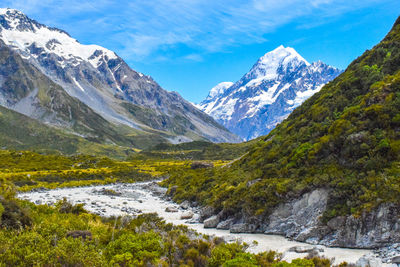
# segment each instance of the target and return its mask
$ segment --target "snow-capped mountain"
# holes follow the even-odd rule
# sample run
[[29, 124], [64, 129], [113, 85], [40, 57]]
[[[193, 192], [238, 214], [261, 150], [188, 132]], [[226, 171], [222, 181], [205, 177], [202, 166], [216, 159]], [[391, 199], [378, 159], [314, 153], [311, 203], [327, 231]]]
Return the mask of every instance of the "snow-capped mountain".
[[292, 48], [281, 46], [261, 57], [251, 69], [237, 82], [233, 84], [227, 83], [223, 83], [218, 85], [211, 90], [207, 98], [198, 105], [204, 111], [226, 127], [231, 131], [246, 140], [249, 140], [268, 133], [279, 123], [283, 120], [297, 107], [308, 98], [320, 90], [322, 86], [333, 79], [342, 72], [338, 69], [327, 65], [320, 61], [310, 64]]
[[[41, 24], [29, 18], [20, 11], [12, 9], [0, 9], [0, 39], [6, 46], [20, 55], [25, 62], [34, 66], [54, 82], [63, 88], [67, 93], [89, 107], [108, 121], [115, 124], [128, 126], [133, 129], [158, 134], [172, 142], [188, 141], [198, 139], [206, 139], [218, 142], [234, 142], [240, 140], [229, 132], [204, 113], [195, 108], [192, 104], [185, 100], [177, 92], [169, 92], [161, 88], [151, 77], [135, 71], [128, 66], [121, 58], [112, 51], [97, 45], [83, 45], [64, 31]], [[17, 97], [11, 98], [0, 89], [0, 104], [50, 124], [60, 124], [60, 116], [48, 110], [39, 109], [35, 103], [39, 97], [37, 92], [29, 89], [30, 93]], [[64, 118], [64, 125], [71, 123]]]

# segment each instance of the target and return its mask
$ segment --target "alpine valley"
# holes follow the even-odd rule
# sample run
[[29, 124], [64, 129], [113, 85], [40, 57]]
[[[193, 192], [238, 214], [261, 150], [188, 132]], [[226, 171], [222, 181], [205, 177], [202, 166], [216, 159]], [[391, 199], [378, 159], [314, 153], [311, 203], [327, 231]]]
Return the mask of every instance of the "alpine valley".
[[307, 99], [320, 90], [322, 86], [336, 77], [342, 72], [338, 69], [327, 65], [320, 61], [310, 64], [293, 49], [289, 47], [281, 46], [261, 57], [251, 69], [237, 83], [223, 82], [212, 88], [207, 98], [197, 106], [234, 133], [246, 140], [252, 139], [269, 133], [275, 126], [281, 122], [297, 107]]
[[213, 88], [198, 109], [176, 93], [164, 90], [150, 77], [133, 70], [113, 52], [97, 45], [83, 45], [63, 31], [40, 24], [15, 9], [0, 9], [0, 266], [87, 266], [282, 267], [359, 267], [400, 266], [400, 16], [381, 42], [354, 59], [343, 72], [321, 62], [309, 63], [292, 48], [281, 46], [266, 54], [237, 83], [225, 82]]
[[[63, 31], [43, 25], [29, 18], [19, 11], [12, 9], [0, 9], [0, 50], [2, 63], [0, 67], [0, 104], [4, 107], [25, 115], [44, 124], [93, 142], [97, 144], [141, 148], [163, 142], [179, 143], [195, 140], [207, 140], [215, 142], [236, 142], [241, 139], [229, 132], [204, 113], [182, 98], [178, 93], [165, 91], [149, 76], [134, 71], [119, 57], [113, 52], [102, 47], [94, 45], [83, 45]], [[4, 143], [0, 145], [10, 148], [17, 148], [11, 143]]]

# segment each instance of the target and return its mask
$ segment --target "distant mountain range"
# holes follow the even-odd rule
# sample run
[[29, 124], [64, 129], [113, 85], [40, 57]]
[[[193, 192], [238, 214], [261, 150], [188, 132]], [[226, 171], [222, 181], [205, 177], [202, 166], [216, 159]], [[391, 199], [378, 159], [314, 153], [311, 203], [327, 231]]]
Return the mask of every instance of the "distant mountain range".
[[83, 45], [62, 30], [45, 26], [29, 18], [21, 12], [13, 9], [0, 9], [0, 85], [0, 105], [51, 126], [91, 141], [107, 144], [140, 148], [162, 142], [178, 143], [194, 140], [207, 140], [215, 142], [236, 142], [240, 139], [221, 126], [210, 117], [196, 108], [177, 93], [164, 90], [149, 76], [132, 70], [125, 62], [112, 51], [96, 45]]
[[310, 64], [293, 49], [293, 48], [281, 46], [261, 57], [251, 69], [237, 83], [224, 82], [211, 89], [207, 98], [197, 106], [231, 131], [246, 140], [252, 139], [269, 133], [273, 128], [287, 117], [291, 112], [308, 98], [321, 89], [323, 85], [337, 77], [343, 71], [327, 65], [320, 61]]

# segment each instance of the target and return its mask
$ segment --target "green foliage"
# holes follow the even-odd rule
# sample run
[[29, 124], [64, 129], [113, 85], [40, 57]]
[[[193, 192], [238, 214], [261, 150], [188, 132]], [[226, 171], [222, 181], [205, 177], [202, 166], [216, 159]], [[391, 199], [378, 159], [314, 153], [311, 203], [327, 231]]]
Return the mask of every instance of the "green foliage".
[[[211, 239], [206, 236], [200, 235], [184, 226], [176, 226], [166, 223], [154, 214], [146, 214], [133, 218], [126, 217], [112, 218], [101, 218], [93, 214], [78, 212], [60, 212], [60, 203], [65, 204], [64, 200], [54, 207], [43, 205], [38, 206], [28, 202], [19, 200], [8, 200], [13, 206], [5, 204], [3, 199], [4, 210], [3, 214], [9, 214], [17, 208], [30, 214], [30, 224], [22, 228], [11, 228], [1, 225], [0, 232], [0, 266], [148, 266], [152, 265], [159, 266], [271, 266], [280, 261], [279, 253], [267, 252], [255, 255], [245, 252], [246, 245], [238, 243], [227, 244], [218, 239]], [[70, 235], [69, 233], [78, 231], [91, 233], [90, 238]]]
[[204, 141], [197, 141], [173, 145], [174, 144], [161, 143], [143, 151], [136, 155], [132, 155], [131, 159], [139, 158], [153, 159], [157, 159], [194, 160], [233, 160], [244, 154], [257, 140], [253, 140], [251, 141], [237, 144], [221, 143], [212, 143]]
[[27, 151], [14, 151], [0, 150], [0, 193], [5, 194], [7, 189], [12, 196], [12, 185], [6, 181], [11, 182], [21, 191], [26, 191], [40, 187], [52, 188], [70, 186], [80, 186], [94, 184], [103, 184], [119, 182], [131, 182], [148, 180], [153, 178], [152, 173], [144, 168], [150, 164], [142, 164], [142, 162], [122, 162], [106, 158], [83, 155], [72, 156], [52, 155], [43, 155]]
[[299, 107], [267, 136], [258, 139], [250, 147], [247, 154], [229, 166], [210, 170], [176, 170], [163, 185], [168, 186], [176, 201], [187, 199], [212, 206], [228, 215], [241, 214], [267, 216], [277, 204], [300, 196], [306, 192], [321, 187], [330, 189], [328, 208], [324, 217], [325, 221], [337, 215], [356, 214], [370, 210], [385, 202], [400, 204], [400, 34], [400, 24], [397, 23], [382, 42], [351, 63], [345, 72], [324, 87]]

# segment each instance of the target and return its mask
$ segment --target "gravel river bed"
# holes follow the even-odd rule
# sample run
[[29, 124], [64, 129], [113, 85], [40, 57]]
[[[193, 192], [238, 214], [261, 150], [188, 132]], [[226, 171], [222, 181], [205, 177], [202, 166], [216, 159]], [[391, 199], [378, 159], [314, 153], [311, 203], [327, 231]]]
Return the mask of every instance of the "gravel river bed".
[[256, 253], [262, 251], [273, 250], [283, 253], [283, 259], [289, 261], [295, 258], [304, 257], [308, 253], [301, 253], [315, 247], [319, 251], [319, 255], [334, 259], [335, 264], [345, 261], [349, 263], [355, 263], [363, 256], [373, 251], [362, 249], [332, 248], [323, 246], [315, 246], [290, 240], [278, 235], [253, 234], [239, 233], [230, 233], [229, 230], [222, 230], [211, 228], [204, 228], [202, 223], [197, 222], [199, 209], [190, 207], [182, 207], [175, 203], [168, 200], [164, 197], [166, 189], [159, 187], [154, 181], [131, 184], [116, 184], [69, 188], [62, 188], [51, 190], [39, 190], [31, 192], [22, 193], [18, 195], [19, 198], [28, 200], [37, 204], [53, 204], [57, 201], [65, 198], [73, 204], [83, 203], [86, 210], [102, 216], [121, 216], [126, 215], [130, 216], [145, 213], [156, 213], [166, 221], [175, 224], [183, 224], [201, 233], [209, 235], [213, 235], [224, 238], [228, 242], [239, 240], [250, 244], [248, 251]]

